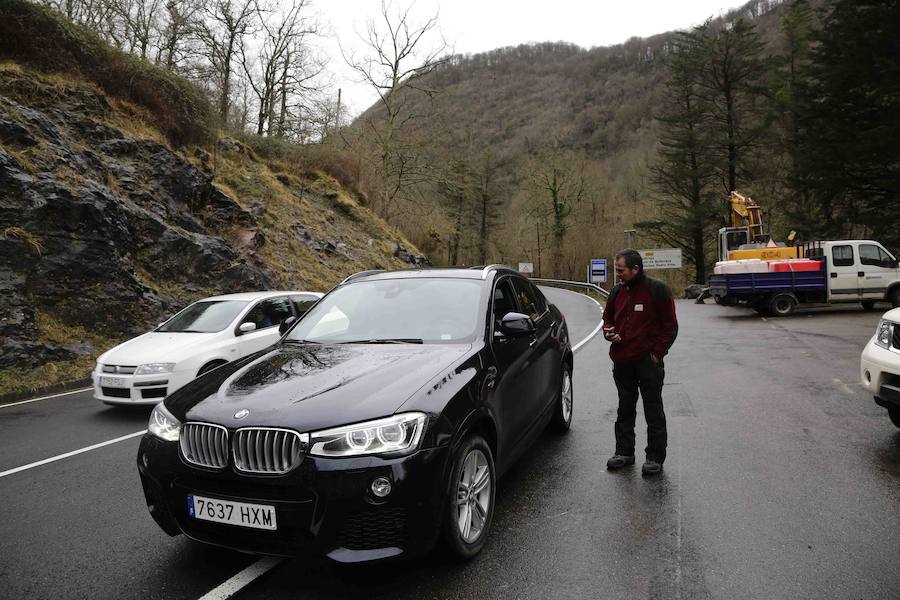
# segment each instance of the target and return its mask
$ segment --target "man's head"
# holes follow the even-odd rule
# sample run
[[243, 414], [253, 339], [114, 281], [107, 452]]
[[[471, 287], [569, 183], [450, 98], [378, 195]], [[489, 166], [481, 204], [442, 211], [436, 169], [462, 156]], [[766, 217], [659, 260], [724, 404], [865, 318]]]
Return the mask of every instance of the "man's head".
[[617, 277], [626, 285], [643, 272], [643, 263], [641, 255], [635, 250], [631, 249], [625, 249], [616, 254], [615, 259], [615, 269]]

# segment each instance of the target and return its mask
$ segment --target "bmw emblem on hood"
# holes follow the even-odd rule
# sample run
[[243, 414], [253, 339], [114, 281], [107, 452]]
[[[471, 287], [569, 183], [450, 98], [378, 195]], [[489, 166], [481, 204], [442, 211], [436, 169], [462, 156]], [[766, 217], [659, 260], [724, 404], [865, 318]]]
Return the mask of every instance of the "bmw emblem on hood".
[[235, 419], [242, 419], [249, 415], [250, 411], [247, 409], [242, 409], [238, 411], [233, 415], [234, 420]]

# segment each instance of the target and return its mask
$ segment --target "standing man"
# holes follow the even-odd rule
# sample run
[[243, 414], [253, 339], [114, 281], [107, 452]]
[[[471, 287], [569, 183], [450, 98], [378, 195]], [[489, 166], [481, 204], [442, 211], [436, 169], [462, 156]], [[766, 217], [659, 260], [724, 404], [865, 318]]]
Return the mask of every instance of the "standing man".
[[603, 328], [606, 339], [611, 342], [610, 355], [613, 362], [613, 373], [618, 392], [619, 401], [615, 432], [616, 444], [615, 455], [607, 461], [607, 469], [618, 469], [635, 463], [635, 426], [638, 392], [643, 399], [644, 413], [647, 423], [647, 436], [646, 461], [642, 468], [642, 475], [654, 475], [659, 474], [666, 457], [667, 433], [661, 394], [664, 378], [664, 358], [675, 339], [678, 329], [672, 292], [665, 283], [648, 277], [644, 274], [642, 257], [634, 249], [625, 249], [615, 256], [615, 270], [620, 282], [611, 292], [603, 313]]

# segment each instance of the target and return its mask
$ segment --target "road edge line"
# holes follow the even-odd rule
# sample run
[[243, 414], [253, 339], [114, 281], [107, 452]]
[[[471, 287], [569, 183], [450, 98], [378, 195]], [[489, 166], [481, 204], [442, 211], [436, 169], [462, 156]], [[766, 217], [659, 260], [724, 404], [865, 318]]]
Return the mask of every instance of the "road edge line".
[[590, 341], [598, 334], [601, 329], [603, 325], [602, 318], [600, 323], [588, 336], [573, 347], [572, 350], [573, 354], [578, 352], [586, 343]]
[[50, 399], [54, 398], [83, 392], [93, 390], [93, 387], [88, 387], [86, 388], [78, 389], [47, 396], [31, 399], [3, 404], [0, 404], [0, 409], [33, 402]]
[[73, 456], [135, 437], [139, 435], [143, 435], [147, 431], [146, 429], [110, 440], [79, 449], [15, 468], [0, 472], [0, 478], [33, 468], [54, 462]]

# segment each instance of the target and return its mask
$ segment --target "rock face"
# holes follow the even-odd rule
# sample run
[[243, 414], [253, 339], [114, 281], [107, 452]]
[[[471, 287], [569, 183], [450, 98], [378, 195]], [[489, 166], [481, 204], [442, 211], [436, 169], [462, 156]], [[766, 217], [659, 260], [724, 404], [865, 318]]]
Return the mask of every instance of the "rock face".
[[67, 359], [87, 350], [77, 343], [63, 345], [40, 342], [35, 309], [95, 332], [116, 336], [142, 330], [190, 298], [188, 292], [219, 292], [270, 289], [278, 278], [252, 251], [265, 242], [254, 215], [212, 184], [212, 175], [202, 167], [209, 162], [198, 156], [199, 167], [157, 141], [136, 139], [109, 124], [110, 107], [101, 93], [82, 88], [62, 98], [42, 98], [40, 84], [15, 73], [0, 73], [0, 336], [0, 369], [11, 367], [30, 368], [52, 360]]

